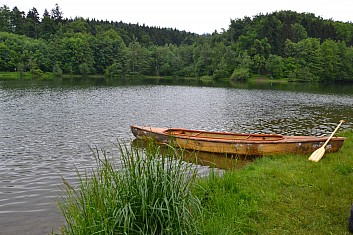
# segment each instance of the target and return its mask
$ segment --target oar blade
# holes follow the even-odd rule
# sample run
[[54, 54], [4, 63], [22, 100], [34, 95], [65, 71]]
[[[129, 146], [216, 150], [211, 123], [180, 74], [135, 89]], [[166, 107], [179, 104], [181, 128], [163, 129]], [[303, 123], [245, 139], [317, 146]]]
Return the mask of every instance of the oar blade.
[[320, 160], [323, 156], [325, 152], [325, 148], [324, 147], [320, 147], [320, 148], [314, 151], [309, 158], [309, 160], [316, 162], [320, 161]]

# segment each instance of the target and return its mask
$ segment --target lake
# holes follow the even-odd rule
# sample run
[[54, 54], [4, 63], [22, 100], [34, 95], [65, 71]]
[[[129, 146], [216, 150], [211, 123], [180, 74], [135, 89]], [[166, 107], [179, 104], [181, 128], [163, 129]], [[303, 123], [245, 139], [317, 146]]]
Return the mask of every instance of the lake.
[[[165, 127], [180, 127], [194, 129], [256, 133], [274, 133], [290, 135], [329, 135], [343, 118], [347, 121], [340, 130], [352, 128], [353, 106], [353, 84], [325, 85], [260, 83], [256, 84], [234, 84], [230, 86], [213, 84], [187, 84], [184, 80], [183, 84], [168, 84], [161, 81], [157, 84], [133, 83], [122, 82], [114, 84], [101, 81], [0, 81], [0, 234], [46, 234], [57, 230], [64, 221], [56, 206], [60, 198], [62, 185], [61, 176], [71, 182], [76, 182], [76, 167], [79, 171], [90, 170], [96, 165], [90, 148], [95, 148], [113, 150], [113, 145], [118, 142], [129, 145], [134, 138], [130, 131], [130, 124]], [[202, 171], [208, 167], [197, 166]]]

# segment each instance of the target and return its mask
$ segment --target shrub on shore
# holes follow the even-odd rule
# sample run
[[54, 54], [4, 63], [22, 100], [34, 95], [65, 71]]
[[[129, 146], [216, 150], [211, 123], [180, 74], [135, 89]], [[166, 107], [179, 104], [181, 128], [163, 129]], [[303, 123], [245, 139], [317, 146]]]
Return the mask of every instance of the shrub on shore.
[[182, 161], [180, 157], [176, 158], [173, 149], [169, 148], [168, 152], [162, 152], [160, 147], [155, 146], [149, 147], [145, 150], [141, 150], [119, 146], [122, 158], [121, 168], [117, 169], [118, 164], [108, 159], [104, 151], [95, 151], [97, 162], [97, 169], [90, 173], [83, 176], [79, 174], [79, 184], [77, 188], [71, 185], [64, 179], [66, 189], [64, 199], [60, 204], [60, 208], [66, 220], [66, 224], [61, 229], [62, 234], [182, 234], [198, 234], [198, 230], [194, 221], [194, 215], [200, 212], [200, 204], [197, 198], [192, 195], [190, 188], [195, 178], [195, 170], [188, 164]]

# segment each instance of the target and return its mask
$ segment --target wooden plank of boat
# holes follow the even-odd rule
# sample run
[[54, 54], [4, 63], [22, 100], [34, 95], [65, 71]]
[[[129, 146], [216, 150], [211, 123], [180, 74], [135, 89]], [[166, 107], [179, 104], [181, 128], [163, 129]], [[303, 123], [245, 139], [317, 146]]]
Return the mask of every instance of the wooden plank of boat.
[[[135, 137], [139, 139], [153, 139], [158, 143], [170, 143], [178, 147], [185, 149], [208, 152], [233, 154], [240, 155], [249, 155], [253, 156], [289, 153], [300, 154], [306, 154], [311, 153], [322, 146], [329, 137], [303, 136], [286, 136], [274, 134], [243, 134], [228, 132], [214, 132], [198, 130], [192, 130], [180, 128], [165, 128], [153, 127], [131, 126], [131, 130]], [[333, 137], [327, 145], [325, 150], [328, 152], [336, 152], [341, 148], [346, 138], [342, 137]]]

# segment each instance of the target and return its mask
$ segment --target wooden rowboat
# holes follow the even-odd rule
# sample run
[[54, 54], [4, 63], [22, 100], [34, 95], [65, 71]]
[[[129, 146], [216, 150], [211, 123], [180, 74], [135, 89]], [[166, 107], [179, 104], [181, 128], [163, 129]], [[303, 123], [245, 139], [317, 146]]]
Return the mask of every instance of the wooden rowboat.
[[[214, 132], [198, 130], [191, 130], [180, 128], [163, 128], [153, 127], [131, 126], [131, 130], [135, 137], [139, 139], [153, 139], [158, 143], [168, 143], [181, 148], [185, 149], [208, 152], [255, 156], [290, 153], [297, 154], [309, 154], [322, 146], [329, 137], [303, 136], [286, 136], [275, 134], [242, 134], [227, 132]], [[333, 137], [327, 145], [325, 150], [328, 152], [336, 152], [341, 148], [346, 138], [342, 137]]]

